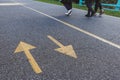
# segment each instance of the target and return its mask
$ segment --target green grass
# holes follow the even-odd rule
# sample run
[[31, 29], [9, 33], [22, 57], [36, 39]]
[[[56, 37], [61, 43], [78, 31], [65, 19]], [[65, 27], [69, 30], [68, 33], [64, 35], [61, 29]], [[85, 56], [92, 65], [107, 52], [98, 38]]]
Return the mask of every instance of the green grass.
[[[105, 14], [113, 16], [120, 17], [120, 11], [115, 11], [105, 10]], [[59, 1], [60, 0], [36, 0], [39, 1], [53, 4], [62, 5]], [[86, 10], [88, 9], [84, 6], [80, 6], [77, 4], [73, 3], [73, 7], [76, 8], [84, 10]]]
[[62, 4], [60, 3], [59, 0], [58, 1], [56, 0], [57, 1], [53, 0], [35, 0], [38, 1], [49, 3], [60, 5]]

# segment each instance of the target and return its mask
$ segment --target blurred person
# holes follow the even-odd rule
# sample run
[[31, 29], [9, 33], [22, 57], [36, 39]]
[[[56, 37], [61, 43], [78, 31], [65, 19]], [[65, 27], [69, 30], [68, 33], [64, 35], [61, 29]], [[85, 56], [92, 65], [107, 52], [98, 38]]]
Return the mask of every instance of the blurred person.
[[60, 0], [60, 2], [64, 5], [67, 10], [68, 11], [64, 14], [68, 16], [72, 14], [72, 0]]
[[99, 15], [102, 15], [104, 12], [102, 8], [101, 0], [95, 0], [95, 9], [94, 7], [95, 11], [95, 16], [99, 7], [99, 11], [100, 9]]
[[95, 13], [92, 7], [92, 6], [94, 2], [94, 0], [85, 0], [85, 3], [88, 9], [88, 11], [86, 15], [84, 16], [88, 17], [92, 17], [94, 14]]

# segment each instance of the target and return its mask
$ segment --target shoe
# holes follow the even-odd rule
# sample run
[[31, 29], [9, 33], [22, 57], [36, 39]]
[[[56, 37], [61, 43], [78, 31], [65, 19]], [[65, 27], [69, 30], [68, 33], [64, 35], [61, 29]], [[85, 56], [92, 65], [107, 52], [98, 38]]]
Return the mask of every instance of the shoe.
[[70, 10], [72, 9], [68, 10], [69, 11], [66, 13], [64, 14], [68, 16], [72, 14], [72, 10]]
[[104, 12], [104, 10], [100, 10], [99, 16], [100, 14], [101, 16]]
[[93, 16], [97, 16], [97, 14], [95, 12]]
[[94, 12], [93, 16], [97, 16], [97, 14], [98, 13]]
[[95, 14], [94, 10], [91, 14], [91, 17], [95, 15]]
[[90, 15], [86, 14], [85, 16], [88, 17], [92, 17]]

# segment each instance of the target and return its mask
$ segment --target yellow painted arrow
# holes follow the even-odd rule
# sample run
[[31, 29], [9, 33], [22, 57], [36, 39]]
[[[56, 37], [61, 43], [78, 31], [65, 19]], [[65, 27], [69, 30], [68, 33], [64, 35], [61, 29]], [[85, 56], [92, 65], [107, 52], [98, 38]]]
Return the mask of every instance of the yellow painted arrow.
[[35, 47], [31, 45], [21, 41], [16, 49], [14, 53], [16, 53], [24, 51], [26, 56], [28, 59], [28, 60], [30, 63], [33, 69], [36, 73], [41, 73], [42, 71], [39, 67], [37, 63], [31, 54], [29, 50], [36, 48], [37, 47]]
[[61, 48], [56, 49], [54, 50], [59, 52], [65, 54], [74, 58], [77, 58], [77, 56], [72, 46], [72, 45], [65, 46], [63, 45], [51, 36], [50, 35], [46, 36]]

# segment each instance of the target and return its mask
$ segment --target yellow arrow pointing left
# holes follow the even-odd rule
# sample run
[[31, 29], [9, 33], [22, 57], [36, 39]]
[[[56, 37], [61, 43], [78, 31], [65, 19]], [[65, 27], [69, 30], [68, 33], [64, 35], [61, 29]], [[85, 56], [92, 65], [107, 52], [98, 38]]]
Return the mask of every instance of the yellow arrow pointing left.
[[21, 41], [16, 49], [14, 53], [15, 53], [19, 52], [24, 51], [26, 56], [28, 59], [28, 60], [30, 63], [33, 69], [36, 73], [41, 73], [42, 71], [35, 60], [31, 54], [29, 50], [36, 48], [37, 47], [35, 47], [31, 45]]

